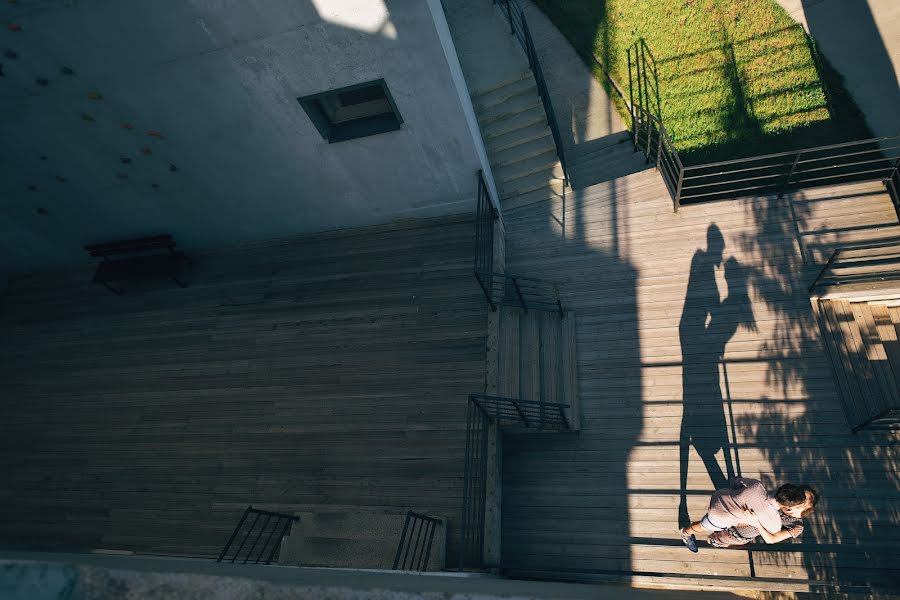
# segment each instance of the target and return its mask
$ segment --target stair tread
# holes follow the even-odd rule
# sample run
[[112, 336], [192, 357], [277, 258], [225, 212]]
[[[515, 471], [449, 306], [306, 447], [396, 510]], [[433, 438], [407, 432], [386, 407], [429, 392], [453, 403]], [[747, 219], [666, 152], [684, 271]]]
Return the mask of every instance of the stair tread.
[[528, 79], [533, 79], [533, 76], [530, 70], [526, 69], [512, 77], [501, 81], [496, 82], [490, 85], [482, 87], [472, 92], [471, 97], [482, 99], [490, 94], [506, 87], [514, 85], [518, 82]]
[[491, 164], [496, 168], [500, 168], [542, 154], [549, 152], [555, 153], [555, 146], [551, 135], [548, 129], [545, 135], [510, 147], [502, 151], [492, 153], [491, 160]]
[[538, 105], [516, 115], [515, 118], [496, 120], [489, 123], [479, 123], [483, 136], [487, 143], [491, 143], [493, 139], [516, 130], [540, 123], [547, 125], [546, 120], [546, 116], [542, 106]]
[[821, 300], [819, 304], [824, 321], [826, 325], [825, 342], [834, 353], [835, 371], [841, 384], [844, 400], [844, 408], [851, 426], [857, 425], [865, 420], [866, 411], [862, 394], [860, 383], [854, 373], [854, 366], [851, 359], [851, 351], [845, 340], [845, 331], [841, 324], [841, 314], [839, 302], [832, 300]]
[[484, 94], [472, 94], [472, 100], [476, 111], [483, 110], [491, 108], [523, 93], [529, 93], [538, 94], [537, 86], [530, 72], [531, 71], [527, 71], [524, 76], [509, 83]]
[[486, 148], [490, 156], [494, 155], [515, 146], [526, 143], [541, 138], [549, 136], [552, 144], [552, 133], [544, 120], [540, 120], [527, 126], [517, 128], [494, 138], [486, 140]]
[[551, 175], [557, 175], [562, 176], [562, 170], [554, 147], [553, 149], [506, 166], [494, 169], [495, 180], [504, 192], [514, 189], [518, 189], [517, 181], [535, 174], [543, 174], [547, 176], [547, 181], [552, 179]]
[[512, 192], [505, 195], [501, 195], [501, 205], [504, 211], [508, 211], [527, 206], [540, 202], [562, 197], [564, 193], [563, 181], [560, 179], [556, 179], [542, 183], [527, 191], [519, 192]]
[[867, 302], [860, 302], [851, 304], [861, 334], [862, 350], [861, 359], [868, 360], [874, 377], [872, 384], [876, 411], [880, 413], [892, 406], [896, 406], [898, 393], [887, 359], [886, 352], [878, 334], [871, 311]]
[[537, 108], [542, 108], [540, 98], [536, 93], [522, 92], [488, 108], [476, 108], [475, 110], [480, 126], [486, 126], [492, 123], [508, 119], [514, 119], [519, 115]]

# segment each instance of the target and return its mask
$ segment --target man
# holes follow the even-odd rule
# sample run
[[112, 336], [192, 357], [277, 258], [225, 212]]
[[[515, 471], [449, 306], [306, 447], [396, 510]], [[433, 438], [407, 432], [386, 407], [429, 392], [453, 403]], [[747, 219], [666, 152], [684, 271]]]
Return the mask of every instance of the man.
[[770, 496], [761, 481], [739, 477], [733, 480], [731, 487], [716, 491], [711, 497], [707, 514], [700, 520], [680, 530], [682, 540], [691, 552], [698, 552], [695, 535], [704, 532], [709, 533], [740, 525], [750, 525], [756, 527], [766, 543], [771, 544], [793, 537], [790, 529], [783, 529], [780, 511], [787, 515], [798, 518], [812, 510], [819, 498], [818, 493], [809, 486], [803, 485], [783, 484], [776, 492], [774, 498]]

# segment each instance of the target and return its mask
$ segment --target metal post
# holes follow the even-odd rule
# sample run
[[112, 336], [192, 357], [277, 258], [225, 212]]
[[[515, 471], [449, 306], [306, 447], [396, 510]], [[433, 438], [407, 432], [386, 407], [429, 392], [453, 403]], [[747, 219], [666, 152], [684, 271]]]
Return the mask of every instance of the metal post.
[[529, 312], [528, 311], [527, 305], [521, 292], [516, 278], [512, 278], [515, 290], [525, 313]]
[[263, 533], [268, 525], [269, 521], [270, 521], [273, 514], [269, 513], [260, 531], [256, 539], [248, 552], [247, 556], [243, 562], [245, 565], [249, 560], [257, 544]]
[[680, 198], [682, 189], [684, 174], [684, 167], [679, 167], [678, 179], [676, 189], [674, 201], [674, 212], [677, 213], [680, 206]]
[[397, 570], [403, 545], [404, 540], [405, 540], [408, 527], [411, 517], [412, 511], [408, 511], [406, 517], [401, 535], [401, 539], [396, 552], [395, 559], [393, 565], [393, 570]]
[[239, 522], [219, 556], [216, 562], [221, 562], [223, 559], [245, 521], [252, 509], [252, 506], [248, 506]]
[[796, 156], [785, 180], [782, 185], [782, 189], [779, 193], [778, 198], [782, 198], [790, 182], [790, 180], [794, 173], [803, 151], [799, 151]]
[[[279, 537], [283, 540], [284, 536], [287, 534], [287, 531], [291, 524], [297, 518], [286, 518], [284, 526]], [[278, 543], [274, 544], [270, 553], [266, 561], [266, 565], [271, 564], [274, 557], [276, 551], [279, 547]]]
[[629, 87], [630, 110], [632, 121], [632, 138], [634, 149], [637, 152], [637, 129], [634, 98], [632, 72], [632, 67], [631, 46], [627, 50]]

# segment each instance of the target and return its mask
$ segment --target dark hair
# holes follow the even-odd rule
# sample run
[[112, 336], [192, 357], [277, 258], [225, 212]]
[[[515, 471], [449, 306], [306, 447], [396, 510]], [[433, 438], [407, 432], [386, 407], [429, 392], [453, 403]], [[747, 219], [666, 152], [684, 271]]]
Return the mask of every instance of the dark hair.
[[808, 485], [796, 485], [787, 483], [781, 486], [777, 490], [774, 497], [777, 502], [784, 506], [789, 507], [800, 505], [806, 501], [807, 491], [811, 496], [811, 506], [803, 512], [803, 516], [811, 512], [819, 500], [819, 496], [818, 492]]

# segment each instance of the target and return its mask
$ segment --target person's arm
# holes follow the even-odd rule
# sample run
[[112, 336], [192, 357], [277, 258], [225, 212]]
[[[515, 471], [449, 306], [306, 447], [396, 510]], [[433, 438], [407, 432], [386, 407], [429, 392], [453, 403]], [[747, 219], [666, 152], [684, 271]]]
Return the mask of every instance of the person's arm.
[[770, 532], [762, 523], [759, 518], [752, 509], [748, 509], [744, 512], [750, 524], [758, 530], [759, 534], [767, 544], [773, 544], [778, 543], [793, 537], [790, 531], [785, 529], [781, 529], [774, 533]]

